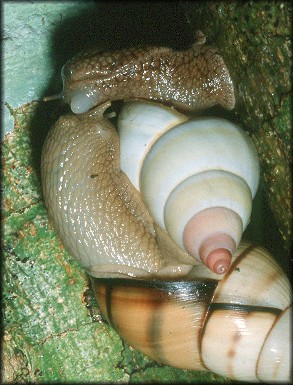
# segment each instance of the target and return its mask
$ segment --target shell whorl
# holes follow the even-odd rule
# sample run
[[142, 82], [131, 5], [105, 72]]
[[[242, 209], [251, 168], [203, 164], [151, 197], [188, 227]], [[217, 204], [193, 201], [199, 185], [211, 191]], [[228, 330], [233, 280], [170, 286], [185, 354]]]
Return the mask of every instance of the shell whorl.
[[[289, 316], [291, 316], [290, 303], [290, 283], [269, 253], [263, 249], [246, 244], [241, 244], [233, 258], [232, 266], [219, 282], [217, 275], [199, 266], [195, 267], [186, 281], [161, 281], [105, 280], [93, 279], [95, 294], [104, 316], [123, 338], [133, 346], [160, 362], [180, 368], [198, 370], [210, 370], [233, 379], [251, 381], [284, 381], [290, 378], [290, 340], [286, 339], [289, 328]], [[249, 286], [247, 286], [247, 274], [249, 272]], [[252, 289], [257, 285], [257, 293]]]
[[123, 106], [117, 125], [120, 138], [120, 154], [121, 168], [140, 192], [152, 216], [158, 225], [167, 231], [170, 236], [181, 249], [203, 262], [213, 270], [222, 273], [227, 269], [232, 255], [239, 243], [242, 235], [250, 220], [252, 201], [259, 183], [259, 162], [253, 142], [241, 128], [224, 119], [212, 118], [200, 118], [188, 120], [187, 117], [170, 108], [158, 104], [133, 102]]
[[[46, 140], [42, 157], [42, 176], [44, 195], [50, 217], [65, 247], [76, 257], [92, 276], [98, 302], [104, 315], [123, 338], [135, 347], [159, 361], [170, 365], [197, 370], [211, 370], [234, 379], [250, 381], [290, 381], [290, 340], [288, 336], [291, 313], [289, 309], [291, 298], [288, 280], [272, 257], [263, 249], [241, 244], [232, 259], [232, 265], [222, 280], [203, 265], [198, 265], [175, 245], [164, 231], [154, 223], [137, 192], [120, 168], [117, 132], [110, 122], [102, 116], [107, 104], [90, 113], [76, 116], [68, 115], [61, 118], [53, 128]], [[121, 279], [120, 277], [139, 278], [139, 286], [136, 279]]]

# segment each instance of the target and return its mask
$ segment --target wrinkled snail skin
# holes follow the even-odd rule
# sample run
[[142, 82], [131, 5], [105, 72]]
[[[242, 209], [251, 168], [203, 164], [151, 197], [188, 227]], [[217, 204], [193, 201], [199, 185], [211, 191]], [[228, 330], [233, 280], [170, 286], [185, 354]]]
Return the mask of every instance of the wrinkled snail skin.
[[225, 63], [215, 48], [194, 43], [190, 49], [182, 51], [177, 51], [169, 48], [159, 47], [131, 48], [112, 52], [102, 53], [97, 50], [88, 51], [78, 54], [65, 65], [62, 70], [63, 84], [63, 91], [60, 96], [69, 104], [74, 113], [82, 113], [87, 111], [91, 108], [108, 100], [148, 99], [166, 102], [187, 109], [195, 110], [207, 108], [217, 104], [229, 109], [233, 109], [235, 104], [233, 83]]
[[159, 227], [155, 225], [138, 192], [120, 168], [119, 149], [119, 140], [117, 132], [112, 124], [103, 115], [104, 109], [110, 104], [106, 104], [87, 114], [62, 116], [52, 128], [43, 147], [42, 158], [42, 179], [43, 193], [50, 218], [65, 247], [87, 270], [90, 275], [99, 277], [104, 276], [136, 276], [185, 275], [191, 268], [195, 260], [181, 250]]
[[220, 281], [217, 275], [201, 266], [196, 267], [185, 281], [146, 281], [118, 279], [108, 280], [92, 279], [96, 297], [103, 314], [110, 324], [128, 343], [161, 363], [185, 369], [213, 371], [218, 374], [237, 380], [275, 382], [290, 380], [291, 346], [289, 333], [292, 310], [290, 306], [290, 285], [287, 278], [269, 253], [262, 248], [242, 243], [233, 257], [233, 265]]

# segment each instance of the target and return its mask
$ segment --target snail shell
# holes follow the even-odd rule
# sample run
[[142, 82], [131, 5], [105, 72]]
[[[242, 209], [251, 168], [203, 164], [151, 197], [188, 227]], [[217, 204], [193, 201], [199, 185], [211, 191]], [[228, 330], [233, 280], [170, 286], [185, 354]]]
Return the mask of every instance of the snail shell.
[[184, 282], [172, 281], [167, 282], [117, 279], [109, 280], [92, 279], [96, 298], [105, 317], [115, 330], [130, 344], [161, 363], [185, 369], [200, 370], [209, 370], [233, 379], [257, 382], [290, 381], [291, 346], [289, 328], [292, 312], [289, 281], [269, 253], [262, 248], [242, 243], [233, 257], [233, 265], [219, 282], [217, 275], [199, 266], [195, 267]]
[[[185, 275], [200, 258], [215, 272], [222, 273], [227, 270], [232, 255], [240, 241], [242, 233], [250, 218], [251, 201], [257, 187], [259, 175], [257, 156], [251, 141], [239, 128], [226, 121], [204, 120], [202, 129], [202, 120], [186, 122], [171, 129], [152, 146], [142, 166], [142, 194], [132, 185], [120, 166], [119, 138], [114, 126], [101, 115], [106, 105], [86, 114], [61, 117], [47, 138], [43, 151], [43, 189], [49, 213], [67, 248], [93, 276], [125, 274], [138, 277], [151, 274], [156, 276]], [[133, 117], [144, 105], [135, 102], [131, 113], [122, 114], [120, 129], [122, 141], [122, 160], [124, 149], [132, 148], [132, 132], [125, 132], [124, 127], [138, 128]], [[172, 162], [174, 148], [169, 143], [161, 150], [163, 161], [157, 159], [157, 150], [160, 140], [172, 138], [174, 131], [178, 145], [189, 154], [186, 158], [183, 151], [180, 159]], [[153, 120], [158, 110], [163, 114], [174, 115], [172, 109], [148, 104], [147, 111], [151, 107]], [[178, 141], [178, 133], [183, 134], [184, 144]], [[148, 143], [152, 142], [157, 133], [153, 132]], [[147, 133], [148, 119], [142, 130]], [[138, 151], [144, 146], [144, 142], [137, 145]], [[137, 138], [145, 135], [138, 130]], [[164, 125], [161, 114], [158, 123]], [[123, 237], [117, 236], [123, 229]], [[191, 134], [187, 132], [192, 124]], [[202, 160], [203, 155], [208, 161]], [[170, 166], [168, 171], [165, 164]]]
[[255, 195], [259, 181], [259, 165], [257, 153], [252, 141], [240, 127], [226, 120], [217, 118], [201, 118], [189, 120], [185, 116], [170, 108], [150, 103], [133, 102], [124, 106], [119, 117], [117, 126], [120, 138], [120, 152], [121, 168], [128, 176], [133, 185], [139, 190], [153, 218], [171, 237], [180, 248], [204, 263], [213, 271], [219, 273], [225, 272], [230, 264], [231, 256], [235, 251], [240, 241], [243, 232], [249, 223], [252, 205], [252, 199]]

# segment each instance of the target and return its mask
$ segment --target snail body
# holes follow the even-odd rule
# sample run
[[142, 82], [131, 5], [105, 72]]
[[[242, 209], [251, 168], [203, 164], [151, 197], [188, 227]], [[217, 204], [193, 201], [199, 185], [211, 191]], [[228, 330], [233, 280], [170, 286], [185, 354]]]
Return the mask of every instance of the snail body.
[[[192, 124], [188, 117], [171, 108], [137, 103], [129, 104], [122, 112], [118, 129], [103, 115], [112, 99], [151, 99], [183, 106], [187, 109], [205, 108], [217, 103], [233, 109], [234, 101], [233, 86], [224, 62], [215, 51], [198, 44], [184, 55], [168, 49], [132, 50], [97, 57], [97, 52], [79, 55], [63, 68], [64, 91], [61, 95], [78, 115], [68, 114], [60, 117], [48, 134], [42, 153], [42, 178], [43, 194], [49, 216], [65, 248], [77, 259], [90, 275], [98, 303], [104, 316], [124, 339], [159, 362], [187, 369], [200, 370], [211, 370], [234, 379], [250, 381], [290, 381], [290, 349], [289, 328], [291, 309], [290, 285], [286, 276], [266, 250], [245, 244], [238, 245], [243, 231], [250, 217], [251, 201], [258, 185], [259, 171], [257, 157], [249, 139], [236, 126], [232, 137], [240, 139], [240, 146], [248, 163], [247, 170], [242, 171], [241, 150], [227, 158], [225, 166], [210, 162], [195, 170], [195, 190], [200, 192], [199, 202], [211, 201], [211, 209], [204, 206], [195, 213], [224, 210], [225, 214], [220, 217], [221, 227], [226, 229], [225, 218], [239, 226], [230, 265], [219, 275], [198, 261], [176, 237], [170, 235], [173, 230], [165, 222], [165, 217], [177, 220], [176, 201], [179, 195], [179, 206], [185, 208], [184, 181], [177, 184], [183, 188], [172, 188], [178, 195], [166, 205], [171, 207], [170, 215], [163, 215], [164, 223], [153, 217], [157, 210], [149, 207], [147, 195], [143, 190], [149, 188], [148, 169], [154, 167], [152, 160], [159, 142], [180, 131]], [[212, 180], [213, 190], [221, 192], [221, 199], [232, 200], [236, 215], [228, 215], [232, 208], [219, 203], [217, 194], [205, 196], [203, 185]], [[147, 138], [142, 142], [139, 135], [129, 135], [136, 145], [130, 145], [128, 133], [132, 121], [137, 130], [142, 129]], [[184, 88], [184, 65], [193, 70], [195, 80]], [[230, 195], [222, 188], [224, 176], [232, 185], [234, 194]], [[145, 109], [156, 110], [156, 114], [148, 115], [147, 131], [137, 121], [145, 122]], [[133, 151], [131, 158], [137, 160], [128, 169], [126, 149]], [[241, 157], [236, 168], [229, 168], [235, 157]], [[215, 128], [216, 143], [225, 155]], [[165, 78], [168, 88], [156, 86]], [[200, 148], [205, 141], [202, 137], [197, 152], [204, 156]], [[183, 157], [178, 163], [189, 163], [188, 158]], [[178, 97], [171, 90], [180, 89]], [[197, 164], [201, 159], [193, 159], [191, 163]], [[205, 90], [208, 84], [213, 84], [212, 89]], [[177, 74], [174, 63], [180, 67]], [[195, 125], [203, 119], [194, 119]], [[150, 68], [157, 71], [154, 77]], [[201, 132], [201, 128], [191, 130]], [[157, 129], [158, 115], [160, 123]]]
[[[130, 276], [135, 277], [185, 274], [191, 267], [194, 259], [181, 250], [167, 235], [165, 231], [156, 226], [138, 192], [120, 168], [119, 149], [119, 138], [115, 127], [102, 115], [108, 104], [96, 108], [93, 112], [79, 115], [63, 115], [52, 128], [43, 147], [42, 160], [42, 178], [43, 192], [49, 216], [65, 246], [87, 270], [90, 275], [97, 277], [107, 277]], [[123, 228], [123, 236], [119, 235]]]
[[93, 107], [109, 100], [147, 99], [166, 102], [188, 110], [199, 110], [218, 104], [228, 109], [233, 109], [235, 104], [234, 90], [231, 78], [224, 61], [215, 48], [206, 46], [197, 42], [188, 49], [180, 51], [165, 47], [154, 47], [132, 48], [112, 52], [103, 53], [98, 50], [92, 50], [78, 54], [66, 63], [62, 69], [63, 87], [62, 93], [44, 100], [61, 97], [71, 106], [73, 113], [84, 113]]

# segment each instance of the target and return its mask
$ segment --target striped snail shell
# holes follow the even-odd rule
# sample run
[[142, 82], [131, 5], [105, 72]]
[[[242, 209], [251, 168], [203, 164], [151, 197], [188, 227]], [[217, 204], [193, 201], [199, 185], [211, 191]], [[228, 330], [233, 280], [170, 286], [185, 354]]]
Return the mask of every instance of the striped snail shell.
[[117, 127], [120, 138], [120, 153], [121, 167], [135, 187], [140, 191], [149, 211], [159, 226], [165, 229], [178, 246], [198, 260], [202, 260], [211, 270], [220, 274], [226, 271], [230, 265], [231, 257], [239, 243], [243, 232], [249, 223], [253, 199], [259, 183], [259, 165], [257, 153], [252, 140], [240, 127], [226, 120], [217, 118], [200, 118], [189, 120], [183, 115], [172, 109], [161, 105], [150, 103], [133, 102], [125, 105], [120, 114]]
[[110, 280], [92, 279], [96, 298], [105, 317], [115, 330], [130, 344], [161, 363], [185, 369], [200, 370], [209, 370], [232, 379], [255, 382], [277, 382], [290, 380], [291, 347], [290, 326], [292, 311], [290, 287], [288, 280], [273, 258], [265, 249], [242, 243], [234, 254], [232, 266], [220, 281], [219, 276], [200, 266], [195, 267], [184, 281], [154, 281], [115, 279]]

